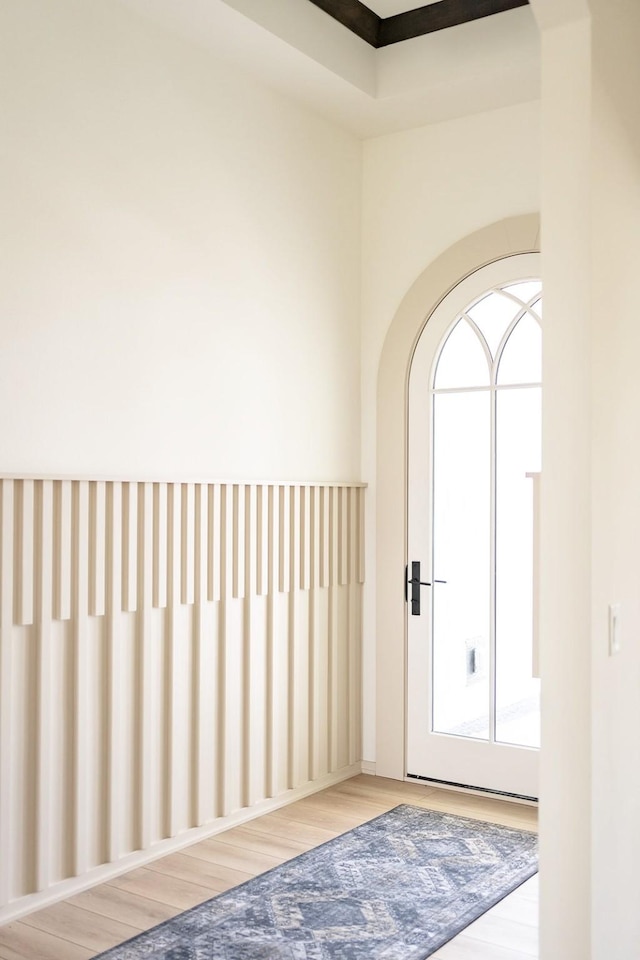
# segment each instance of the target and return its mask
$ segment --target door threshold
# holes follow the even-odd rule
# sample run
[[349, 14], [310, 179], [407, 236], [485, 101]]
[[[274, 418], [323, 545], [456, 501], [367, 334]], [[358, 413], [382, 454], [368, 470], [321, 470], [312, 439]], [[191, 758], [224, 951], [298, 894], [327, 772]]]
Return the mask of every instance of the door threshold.
[[405, 781], [412, 782], [419, 782], [449, 789], [457, 792], [475, 795], [489, 796], [494, 798], [527, 805], [530, 806], [538, 806], [538, 798], [530, 796], [522, 795], [470, 785], [442, 780], [415, 774], [407, 773], [405, 777]]

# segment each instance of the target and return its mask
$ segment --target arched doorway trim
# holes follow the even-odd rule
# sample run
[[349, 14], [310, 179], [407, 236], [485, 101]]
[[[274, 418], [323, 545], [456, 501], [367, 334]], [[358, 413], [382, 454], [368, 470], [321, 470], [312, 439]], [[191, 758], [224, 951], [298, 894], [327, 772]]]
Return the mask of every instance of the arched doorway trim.
[[407, 396], [408, 374], [414, 350], [425, 323], [439, 303], [460, 281], [488, 263], [514, 255], [539, 251], [539, 215], [531, 214], [506, 219], [484, 228], [460, 240], [429, 265], [410, 288], [393, 319], [383, 346], [377, 382], [376, 565], [376, 774], [402, 780], [405, 774], [406, 711], [406, 613], [402, 584], [406, 554], [407, 428]]

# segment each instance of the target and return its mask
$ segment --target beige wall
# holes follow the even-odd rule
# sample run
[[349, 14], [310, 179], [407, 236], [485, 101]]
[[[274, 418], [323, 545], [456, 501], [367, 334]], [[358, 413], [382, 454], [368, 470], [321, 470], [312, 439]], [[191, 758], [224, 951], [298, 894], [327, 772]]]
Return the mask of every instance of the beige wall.
[[541, 959], [552, 960], [562, 955], [590, 958], [591, 785], [590, 604], [591, 511], [590, 482], [590, 364], [591, 360], [589, 274], [590, 213], [589, 206], [590, 29], [587, 19], [543, 31], [542, 159], [542, 255], [545, 302], [543, 349], [543, 443], [541, 496], [541, 614], [542, 740], [540, 790], [541, 806]]
[[242, 75], [230, 65], [130, 14], [115, 0], [2, 0], [1, 15], [3, 237], [0, 336], [0, 399], [1, 471], [130, 476], [313, 479], [355, 479], [359, 471], [359, 285], [361, 145], [356, 139]]
[[[381, 354], [387, 333], [405, 295], [427, 267], [457, 242], [491, 223], [538, 209], [539, 104], [530, 103], [370, 140], [364, 143], [362, 335], [362, 478], [370, 484], [367, 502], [367, 574], [364, 631], [364, 759], [375, 761], [375, 639], [376, 573], [375, 551], [376, 451], [376, 393]], [[402, 522], [403, 503], [389, 503], [389, 510]]]
[[[640, 955], [637, 801], [640, 784], [637, 743], [640, 666], [637, 545], [640, 534], [638, 432], [640, 418], [637, 361], [640, 344], [636, 314], [637, 261], [640, 254], [640, 135], [636, 93], [639, 82], [640, 9], [632, 0], [554, 3], [535, 0], [543, 31], [543, 90], [542, 241], [545, 294], [545, 424], [543, 458], [543, 544], [542, 637], [543, 719], [541, 815], [541, 960], [577, 955], [586, 960], [623, 960]], [[608, 606], [621, 603], [621, 652], [610, 658], [608, 647]]]
[[[640, 7], [635, 0], [592, 0], [592, 267], [591, 272], [593, 348], [593, 547], [592, 696], [593, 960], [623, 960], [640, 955], [640, 876], [640, 832], [638, 825], [640, 774], [638, 735], [640, 728], [640, 557], [640, 389], [638, 371], [640, 352], [640, 325], [638, 321], [638, 266], [640, 262], [640, 112], [637, 101], [640, 88]], [[621, 603], [621, 653], [612, 660], [607, 654], [607, 611], [611, 602]]]

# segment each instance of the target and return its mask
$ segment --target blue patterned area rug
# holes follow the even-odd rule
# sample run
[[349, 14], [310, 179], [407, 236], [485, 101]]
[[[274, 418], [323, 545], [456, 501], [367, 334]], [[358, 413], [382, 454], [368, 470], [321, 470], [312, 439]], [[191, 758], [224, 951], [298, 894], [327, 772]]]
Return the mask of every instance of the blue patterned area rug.
[[200, 905], [100, 955], [101, 960], [424, 960], [537, 871], [536, 834], [405, 805], [400, 806], [342, 835]]

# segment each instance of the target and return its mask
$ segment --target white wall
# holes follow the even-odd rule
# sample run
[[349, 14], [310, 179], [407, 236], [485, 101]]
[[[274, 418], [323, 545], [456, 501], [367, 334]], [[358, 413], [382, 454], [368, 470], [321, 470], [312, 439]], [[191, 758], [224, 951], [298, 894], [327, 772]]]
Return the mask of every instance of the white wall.
[[[367, 575], [364, 609], [364, 759], [375, 760], [375, 552], [376, 382], [385, 335], [404, 296], [421, 272], [447, 248], [480, 228], [507, 217], [538, 210], [539, 104], [525, 104], [370, 140], [364, 144], [362, 382], [362, 477], [370, 484], [367, 502]], [[404, 504], [389, 505], [402, 524]]]
[[545, 301], [543, 348], [543, 444], [541, 490], [541, 615], [542, 739], [540, 788], [541, 958], [551, 960], [564, 955], [590, 960], [591, 795], [590, 689], [591, 511], [590, 469], [591, 435], [590, 385], [591, 367], [589, 272], [590, 265], [589, 156], [590, 130], [590, 25], [586, 18], [543, 31], [542, 136], [542, 267]]
[[[640, 877], [640, 832], [638, 828], [640, 781], [638, 734], [640, 727], [640, 555], [640, 385], [637, 366], [640, 355], [640, 325], [638, 321], [638, 265], [640, 261], [640, 115], [637, 102], [640, 85], [640, 7], [636, 0], [592, 0], [592, 195], [593, 441], [593, 493], [592, 750], [593, 791], [592, 798], [593, 857], [592, 903], [593, 960], [623, 960], [640, 955]], [[621, 603], [621, 653], [613, 659], [607, 656], [607, 609], [611, 602]]]
[[[637, 372], [640, 337], [637, 321], [637, 264], [640, 253], [640, 133], [636, 95], [639, 82], [640, 10], [634, 0], [565, 0], [534, 0], [543, 30], [543, 92], [542, 241], [545, 294], [545, 435], [543, 455], [542, 634], [543, 718], [541, 816], [541, 960], [573, 955], [589, 960], [626, 960], [640, 955], [638, 794], [640, 790], [637, 737], [640, 720], [640, 607], [638, 602], [640, 515], [638, 508], [640, 395]], [[614, 657], [608, 655], [608, 605], [621, 603], [621, 652]]]
[[1, 38], [3, 145], [1, 169], [4, 238], [0, 314], [0, 470], [7, 472], [169, 477], [354, 479], [359, 472], [359, 283], [361, 145], [354, 138], [240, 74], [232, 66], [134, 16], [114, 0], [3, 0]]

